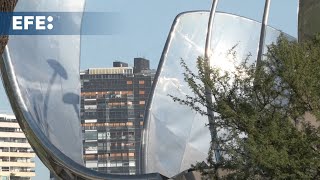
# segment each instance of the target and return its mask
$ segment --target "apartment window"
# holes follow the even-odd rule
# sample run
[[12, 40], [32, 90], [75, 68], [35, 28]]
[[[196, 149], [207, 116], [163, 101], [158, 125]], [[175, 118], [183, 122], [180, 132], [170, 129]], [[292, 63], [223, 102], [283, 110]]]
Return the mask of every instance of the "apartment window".
[[129, 166], [131, 167], [135, 167], [135, 161], [129, 161]]
[[126, 167], [130, 166], [129, 165], [129, 162], [123, 162], [123, 166]]
[[116, 153], [112, 153], [111, 152], [110, 157], [116, 157]]
[[97, 138], [97, 132], [95, 131], [88, 131], [86, 132], [85, 133], [85, 140], [96, 140]]
[[9, 171], [9, 167], [2, 167], [2, 171]]
[[98, 143], [98, 150], [105, 150], [105, 144], [103, 143]]
[[91, 155], [85, 154], [84, 157], [85, 160], [96, 160], [97, 159], [97, 155]]
[[116, 157], [121, 157], [122, 154], [120, 153], [116, 153]]
[[97, 151], [97, 143], [93, 142], [86, 142], [84, 145], [84, 149], [87, 151]]
[[9, 152], [9, 148], [7, 147], [1, 147], [0, 150], [0, 152]]
[[143, 85], [141, 84], [145, 84], [145, 81], [144, 80], [140, 80], [139, 83], [139, 84]]
[[116, 162], [111, 162], [110, 165], [110, 167], [116, 167]]
[[86, 167], [91, 168], [96, 168], [98, 164], [98, 162], [96, 161], [86, 161]]
[[130, 85], [132, 84], [132, 81], [127, 81], [127, 84]]
[[140, 106], [141, 105], [145, 105], [145, 101], [139, 101]]
[[[113, 123], [113, 126], [116, 127], [120, 127], [120, 123]], [[119, 117], [119, 116], [118, 115], [118, 117]]]
[[120, 161], [117, 162], [117, 167], [122, 167], [123, 165], [124, 164]]
[[139, 92], [140, 95], [144, 95], [145, 93], [145, 91], [141, 90]]
[[128, 132], [128, 136], [129, 138], [133, 138], [134, 136], [134, 132]]
[[106, 153], [108, 154], [104, 154], [98, 155], [98, 157], [100, 160], [105, 159], [109, 157], [110, 157], [110, 153]]
[[111, 134], [112, 133], [108, 132], [105, 134], [107, 135], [107, 139], [110, 139], [111, 138]]
[[98, 133], [98, 139], [106, 139], [106, 132], [101, 132], [103, 133]]

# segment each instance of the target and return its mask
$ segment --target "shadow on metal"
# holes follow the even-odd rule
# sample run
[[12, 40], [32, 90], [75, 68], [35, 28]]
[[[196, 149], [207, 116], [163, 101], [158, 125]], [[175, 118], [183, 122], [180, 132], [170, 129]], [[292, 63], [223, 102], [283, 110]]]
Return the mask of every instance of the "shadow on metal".
[[[0, 64], [2, 79], [5, 89], [13, 110], [21, 128], [24, 132], [29, 142], [38, 156], [49, 169], [50, 171], [54, 172], [56, 176], [62, 179], [66, 179], [71, 180], [75, 179], [80, 180], [84, 179], [93, 180], [100, 180], [104, 179], [117, 180], [125, 179], [132, 180], [138, 180], [142, 179], [149, 180], [158, 180], [167, 179], [167, 178], [157, 173], [153, 173], [141, 175], [116, 175], [100, 173], [96, 171], [91, 170], [75, 162], [68, 157], [64, 154], [52, 144], [39, 128], [36, 123], [38, 120], [33, 119], [33, 117], [30, 113], [28, 107], [27, 109], [26, 102], [22, 99], [23, 95], [18, 84], [16, 75], [15, 70], [10, 58], [10, 54], [8, 48], [6, 47], [5, 51], [0, 61]], [[68, 103], [68, 99], [72, 96], [76, 96], [73, 93], [70, 97], [67, 93], [64, 97], [64, 101]]]

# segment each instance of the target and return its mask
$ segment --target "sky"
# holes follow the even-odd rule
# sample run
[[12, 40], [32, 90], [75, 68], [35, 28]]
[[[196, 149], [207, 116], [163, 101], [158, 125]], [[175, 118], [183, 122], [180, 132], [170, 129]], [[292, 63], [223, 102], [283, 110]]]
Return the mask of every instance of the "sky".
[[[151, 68], [156, 68], [158, 64], [164, 45], [172, 23], [176, 15], [184, 11], [201, 10], [210, 10], [212, 0], [117, 0], [87, 0], [86, 5], [86, 11], [95, 12], [115, 12], [119, 14], [121, 18], [120, 24], [123, 29], [118, 33], [106, 36], [90, 36], [82, 37], [81, 51], [81, 69], [85, 69], [93, 67], [111, 67], [114, 60], [127, 62], [132, 65], [134, 57], [143, 57], [151, 60]], [[287, 0], [275, 1], [271, 1], [271, 8], [269, 18], [269, 24], [278, 29], [297, 38], [297, 0]], [[243, 16], [254, 20], [261, 21], [264, 7], [264, 0], [220, 0], [217, 10]], [[36, 176], [33, 180], [42, 180], [49, 179], [49, 172], [36, 157]], [[0, 113], [12, 113], [2, 85], [0, 85]]]

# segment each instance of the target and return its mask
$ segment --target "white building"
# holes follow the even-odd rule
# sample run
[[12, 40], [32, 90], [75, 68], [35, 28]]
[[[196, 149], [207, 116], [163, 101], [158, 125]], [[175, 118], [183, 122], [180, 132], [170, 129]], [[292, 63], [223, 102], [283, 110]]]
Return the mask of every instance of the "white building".
[[0, 114], [0, 180], [13, 180], [17, 179], [22, 180], [29, 180], [36, 175], [34, 170], [35, 164], [32, 159], [36, 156], [32, 149], [20, 127], [16, 120], [15, 116], [13, 115]]

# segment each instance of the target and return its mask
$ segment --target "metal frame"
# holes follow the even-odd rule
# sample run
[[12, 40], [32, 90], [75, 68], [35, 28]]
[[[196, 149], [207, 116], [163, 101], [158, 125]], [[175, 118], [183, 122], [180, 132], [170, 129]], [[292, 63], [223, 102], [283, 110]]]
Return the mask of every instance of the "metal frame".
[[[207, 67], [210, 67], [210, 59], [211, 43], [212, 37], [213, 23], [216, 11], [216, 10], [219, 0], [213, 0], [212, 5], [210, 12], [208, 23], [206, 40], [204, 58], [205, 56], [205, 62]], [[212, 132], [211, 137], [212, 144], [214, 149], [213, 149], [215, 157], [216, 162], [220, 162], [220, 156], [219, 145], [217, 141], [217, 131], [215, 126], [214, 113], [210, 108], [211, 107], [207, 106], [208, 119], [210, 132]], [[206, 99], [208, 104], [212, 104], [213, 102], [212, 93], [209, 87], [205, 86]]]
[[257, 60], [257, 65], [258, 67], [262, 59], [263, 53], [264, 48], [265, 44], [266, 29], [268, 21], [271, 0], [266, 0], [265, 3], [264, 12], [262, 22], [260, 36], [259, 46]]

